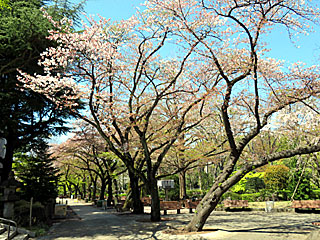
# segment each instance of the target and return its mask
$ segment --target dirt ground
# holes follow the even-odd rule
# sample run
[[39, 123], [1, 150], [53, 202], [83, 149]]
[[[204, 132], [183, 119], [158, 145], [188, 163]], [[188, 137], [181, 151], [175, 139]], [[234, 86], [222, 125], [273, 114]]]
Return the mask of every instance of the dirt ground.
[[[68, 201], [75, 214], [72, 218], [56, 223], [50, 230], [48, 235], [37, 238], [40, 240], [45, 240], [56, 239], [60, 240], [83, 239], [107, 240], [120, 239], [126, 240], [149, 239], [161, 240], [174, 239], [203, 240], [207, 239], [224, 240], [303, 240], [307, 239], [309, 233], [320, 229], [320, 227], [312, 224], [314, 222], [320, 222], [320, 214], [285, 212], [274, 212], [268, 213], [261, 211], [246, 211], [236, 212], [214, 211], [209, 218], [205, 226], [204, 231], [200, 233], [178, 234], [169, 234], [172, 230], [179, 229], [189, 222], [193, 214], [188, 213], [188, 210], [183, 210], [181, 214], [176, 214], [176, 211], [168, 211], [168, 215], [163, 216], [163, 221], [155, 223], [149, 221], [150, 216], [148, 214], [140, 215], [136, 215], [126, 212], [122, 213], [118, 213], [113, 209], [104, 210], [93, 206], [87, 203]], [[146, 212], [150, 211], [150, 208], [145, 208]]]

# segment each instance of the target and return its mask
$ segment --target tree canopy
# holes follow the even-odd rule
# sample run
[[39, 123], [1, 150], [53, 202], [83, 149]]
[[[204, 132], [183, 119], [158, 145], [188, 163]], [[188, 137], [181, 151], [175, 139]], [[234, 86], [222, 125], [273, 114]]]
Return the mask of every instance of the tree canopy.
[[7, 7], [0, 8], [0, 109], [1, 113], [0, 128], [0, 137], [7, 138], [6, 156], [2, 163], [4, 167], [1, 171], [1, 176], [2, 180], [6, 179], [11, 169], [13, 154], [17, 149], [30, 148], [34, 144], [41, 142], [41, 139], [48, 138], [52, 135], [61, 133], [67, 130], [65, 126], [65, 120], [71, 117], [69, 113], [56, 108], [55, 104], [47, 98], [35, 92], [28, 90], [22, 91], [17, 80], [17, 68], [18, 68], [31, 74], [43, 72], [41, 68], [37, 65], [40, 58], [40, 53], [50, 46], [54, 46], [56, 44], [47, 38], [48, 34], [48, 30], [54, 27], [44, 16], [40, 8], [45, 7], [57, 19], [61, 19], [67, 8], [72, 11], [67, 16], [77, 20], [77, 14], [83, 5], [74, 6], [70, 9], [69, 1], [46, 1], [34, 0], [30, 1], [18, 0], [14, 1], [2, 1]]

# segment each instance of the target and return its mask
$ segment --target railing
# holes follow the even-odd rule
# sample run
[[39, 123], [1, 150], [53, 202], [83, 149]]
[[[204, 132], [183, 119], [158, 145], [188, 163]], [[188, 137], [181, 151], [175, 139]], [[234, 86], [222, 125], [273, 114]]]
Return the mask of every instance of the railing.
[[8, 230], [7, 228], [8, 234], [7, 240], [10, 240], [10, 237], [11, 225], [15, 227], [13, 230], [15, 231], [13, 231], [13, 235], [14, 237], [17, 233], [17, 223], [14, 221], [8, 219], [2, 218], [0, 218], [0, 221], [3, 222], [7, 223], [8, 225]]

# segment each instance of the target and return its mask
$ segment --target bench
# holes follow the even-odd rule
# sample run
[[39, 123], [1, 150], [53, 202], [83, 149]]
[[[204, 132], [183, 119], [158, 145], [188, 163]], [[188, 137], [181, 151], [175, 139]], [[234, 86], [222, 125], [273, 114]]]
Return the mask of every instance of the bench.
[[227, 210], [231, 208], [244, 208], [248, 207], [248, 200], [224, 200], [223, 203], [225, 209]]
[[198, 200], [192, 201], [188, 199], [188, 200], [185, 201], [185, 208], [188, 208], [189, 209], [189, 213], [193, 213], [193, 210], [191, 209], [196, 209], [198, 204], [202, 201], [200, 200]]
[[301, 209], [310, 209], [314, 210], [316, 209], [320, 209], [320, 200], [294, 200], [293, 202], [292, 200], [292, 205], [291, 207], [295, 209], [296, 212]]
[[164, 211], [164, 215], [167, 215], [167, 210], [177, 210], [177, 214], [181, 213], [180, 212], [181, 207], [181, 203], [178, 201], [160, 201], [160, 210], [163, 210]]

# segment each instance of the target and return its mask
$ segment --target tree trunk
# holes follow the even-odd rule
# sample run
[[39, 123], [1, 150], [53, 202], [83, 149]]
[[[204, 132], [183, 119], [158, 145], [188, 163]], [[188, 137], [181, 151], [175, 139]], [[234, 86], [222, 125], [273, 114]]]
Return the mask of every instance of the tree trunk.
[[218, 204], [221, 197], [227, 190], [235, 184], [247, 173], [252, 169], [250, 167], [240, 170], [235, 174], [231, 176], [232, 171], [235, 166], [231, 163], [235, 162], [231, 159], [229, 163], [228, 167], [225, 168], [224, 172], [220, 175], [216, 181], [198, 205], [195, 212], [196, 212], [192, 219], [189, 223], [184, 229], [184, 230], [189, 232], [194, 231], [201, 231], [207, 219]]
[[100, 193], [99, 200], [104, 200], [105, 196], [106, 187], [106, 183], [105, 180], [101, 180], [101, 188]]
[[112, 206], [113, 196], [112, 180], [112, 178], [110, 177], [108, 177], [108, 184], [107, 182], [108, 186], [108, 190], [107, 188], [108, 195], [107, 202], [107, 206]]
[[92, 201], [95, 201], [96, 200], [97, 188], [97, 180], [98, 176], [96, 175], [92, 182], [93, 185], [92, 188], [93, 186], [92, 191], [92, 199], [91, 197]]
[[199, 167], [198, 170], [198, 174], [199, 174], [198, 178], [198, 182], [199, 184], [198, 185], [200, 190], [203, 190], [202, 181], [202, 174], [203, 170], [202, 167]]
[[160, 209], [160, 201], [158, 191], [157, 180], [154, 176], [150, 176], [148, 180], [148, 188], [151, 195], [151, 221], [155, 222], [161, 220]]
[[115, 197], [118, 201], [119, 195], [118, 180], [117, 182], [116, 177], [115, 179], [114, 177], [113, 182], [115, 189]]
[[183, 200], [187, 198], [186, 187], [186, 171], [184, 170], [180, 172], [179, 173], [179, 197], [182, 201]]
[[66, 196], [67, 196], [67, 189], [65, 183], [63, 186], [63, 195]]
[[186, 231], [190, 232], [197, 231], [201, 231], [207, 219], [210, 215], [217, 205], [221, 197], [224, 192], [219, 188], [215, 188], [215, 189], [211, 188], [210, 190], [203, 199], [198, 205], [196, 209], [195, 214], [192, 219], [184, 229]]
[[128, 170], [130, 182], [131, 195], [132, 203], [133, 213], [137, 214], [141, 214], [144, 213], [143, 205], [140, 199], [140, 194], [139, 181], [139, 177], [137, 176], [133, 173], [129, 171]]

